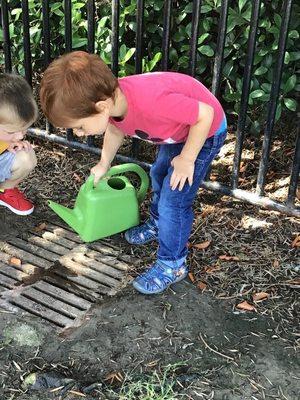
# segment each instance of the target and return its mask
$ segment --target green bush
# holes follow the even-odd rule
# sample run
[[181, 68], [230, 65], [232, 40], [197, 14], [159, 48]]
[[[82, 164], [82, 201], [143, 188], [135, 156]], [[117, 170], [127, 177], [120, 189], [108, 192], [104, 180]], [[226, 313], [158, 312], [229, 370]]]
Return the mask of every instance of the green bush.
[[[266, 104], [269, 100], [274, 66], [276, 59], [283, 4], [280, 0], [264, 0], [261, 5], [259, 25], [251, 86], [247, 124], [254, 131], [261, 130], [265, 116]], [[220, 98], [234, 123], [239, 111], [245, 62], [250, 25], [250, 19], [253, 2], [249, 0], [239, 0], [234, 7], [229, 8]], [[196, 77], [209, 87], [211, 86], [214, 57], [216, 46], [221, 0], [203, 0], [201, 8], [198, 43]], [[300, 86], [296, 76], [296, 65], [300, 57], [299, 44], [299, 36], [300, 6], [294, 3], [293, 7], [284, 66], [281, 89], [276, 116], [277, 121], [283, 112], [295, 111], [297, 103], [295, 99], [296, 93]], [[191, 33], [192, 1], [184, 0], [173, 0], [169, 69], [189, 73], [189, 44]], [[143, 72], [160, 70], [161, 49], [163, 30], [163, 0], [145, 0], [144, 25]], [[136, 0], [121, 0], [120, 21], [119, 76], [134, 74], [136, 16]], [[97, 0], [96, 5], [96, 17], [95, 50], [109, 65], [111, 61], [111, 2], [107, 0]], [[9, 4], [10, 12], [10, 31], [12, 46], [13, 66], [19, 73], [24, 74], [24, 62], [21, 1], [11, 0]], [[42, 9], [40, 0], [29, 0], [31, 48], [34, 71], [40, 72], [43, 67], [42, 34]], [[51, 50], [53, 59], [64, 52], [64, 12], [63, 1], [50, 1]], [[86, 49], [87, 39], [86, 2], [72, 0], [73, 49]], [[1, 54], [0, 63], [3, 64], [3, 54]], [[3, 35], [0, 29], [0, 41]]]

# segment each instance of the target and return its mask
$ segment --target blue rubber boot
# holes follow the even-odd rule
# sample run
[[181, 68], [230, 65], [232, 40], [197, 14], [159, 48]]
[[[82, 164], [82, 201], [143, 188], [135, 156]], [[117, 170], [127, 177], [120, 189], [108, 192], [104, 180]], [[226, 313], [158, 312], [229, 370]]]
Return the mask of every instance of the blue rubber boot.
[[134, 227], [130, 229], [125, 232], [125, 239], [131, 244], [138, 245], [142, 245], [151, 241], [159, 239], [158, 238], [158, 229], [156, 224], [154, 220], [150, 218], [150, 219], [143, 224], [136, 227]]
[[162, 261], [158, 260], [144, 273], [137, 277], [133, 282], [133, 287], [141, 293], [146, 294], [156, 294], [161, 293], [165, 290], [171, 285], [181, 281], [187, 276], [188, 272], [187, 266], [185, 262], [179, 267], [177, 267], [176, 262], [174, 267], [164, 264]]

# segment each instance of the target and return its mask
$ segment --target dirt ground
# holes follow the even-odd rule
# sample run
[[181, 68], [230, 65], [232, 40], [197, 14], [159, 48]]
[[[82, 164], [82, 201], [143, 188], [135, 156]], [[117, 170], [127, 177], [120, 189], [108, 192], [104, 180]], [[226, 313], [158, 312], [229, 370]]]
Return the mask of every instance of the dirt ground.
[[[240, 400], [282, 399], [295, 400], [300, 398], [299, 335], [299, 249], [294, 243], [299, 234], [299, 223], [296, 219], [244, 204], [227, 197], [200, 192], [201, 203], [196, 203], [196, 216], [190, 244], [190, 278], [161, 295], [148, 297], [139, 294], [129, 285], [118, 294], [93, 307], [82, 326], [62, 337], [47, 323], [33, 317], [26, 317], [0, 310], [0, 398], [24, 400], [65, 399], [146, 399], [142, 396], [129, 397], [128, 384], [155, 376], [163, 385], [173, 384], [173, 395], [163, 397], [161, 393], [147, 399], [191, 399]], [[93, 156], [54, 146], [41, 147], [37, 144], [36, 148], [40, 167], [24, 184], [27, 194], [37, 205], [34, 215], [28, 218], [17, 217], [0, 208], [0, 240], [26, 231], [53, 216], [46, 206], [46, 200], [51, 199], [70, 206], [78, 190], [97, 158]], [[129, 273], [134, 276], [155, 258], [156, 247], [151, 245], [134, 248], [126, 244], [122, 235], [112, 238], [122, 252], [139, 260]], [[42, 379], [52, 377], [52, 385], [49, 389], [27, 384], [33, 373]], [[148, 198], [142, 209], [142, 218], [147, 216]]]

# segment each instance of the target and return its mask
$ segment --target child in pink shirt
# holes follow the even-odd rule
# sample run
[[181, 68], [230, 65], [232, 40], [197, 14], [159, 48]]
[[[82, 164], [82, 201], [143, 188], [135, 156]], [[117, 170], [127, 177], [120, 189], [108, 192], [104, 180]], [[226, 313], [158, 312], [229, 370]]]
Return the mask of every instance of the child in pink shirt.
[[53, 125], [73, 128], [76, 135], [81, 136], [105, 134], [100, 162], [90, 170], [96, 183], [104, 176], [123, 141], [125, 135], [139, 138], [160, 145], [157, 158], [151, 169], [151, 175], [153, 194], [149, 220], [143, 224], [127, 231], [124, 236], [130, 244], [143, 244], [156, 239], [159, 244], [156, 262], [141, 275], [134, 280], [133, 285], [139, 292], [146, 294], [160, 293], [172, 284], [178, 282], [186, 277], [188, 270], [186, 262], [188, 241], [192, 227], [193, 217], [192, 204], [199, 188], [214, 157], [219, 153], [227, 134], [227, 126], [224, 112], [219, 102], [205, 86], [190, 76], [172, 72], [160, 72], [137, 75], [116, 79], [109, 69], [98, 56], [79, 51], [67, 54], [52, 63], [46, 71], [41, 84], [41, 104], [44, 112]]

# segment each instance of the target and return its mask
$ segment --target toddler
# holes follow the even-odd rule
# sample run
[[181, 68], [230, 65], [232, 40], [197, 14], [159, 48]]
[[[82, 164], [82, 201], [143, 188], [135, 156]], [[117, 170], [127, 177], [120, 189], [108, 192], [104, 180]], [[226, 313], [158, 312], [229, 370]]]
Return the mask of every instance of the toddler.
[[192, 226], [193, 218], [192, 203], [211, 163], [222, 147], [227, 133], [227, 126], [224, 112], [219, 102], [209, 90], [197, 80], [187, 75], [173, 72], [158, 72], [135, 75], [117, 79], [99, 57], [81, 51], [77, 51], [65, 55], [54, 61], [47, 69], [42, 80], [40, 93], [42, 109], [48, 118], [54, 125], [74, 129], [74, 133], [79, 136], [105, 134], [100, 162], [91, 169], [96, 184], [110, 168], [111, 163], [123, 141], [125, 135], [142, 139], [158, 145], [158, 154], [150, 172], [153, 194], [149, 220], [142, 224], [127, 231], [124, 236], [129, 243], [138, 245], [157, 240], [159, 245], [156, 262], [141, 275], [134, 280], [133, 285], [139, 292], [146, 294], [160, 293], [172, 284], [180, 281], [186, 277], [188, 270], [186, 259], [188, 251], [187, 246]]
[[38, 112], [31, 89], [29, 85], [24, 78], [13, 74], [4, 73], [0, 75], [0, 205], [7, 207], [13, 212], [19, 215], [27, 215], [32, 213], [34, 209], [33, 205], [16, 186], [26, 178], [36, 165], [36, 159], [35, 154], [29, 142], [23, 140], [26, 133], [26, 129], [36, 120]]

